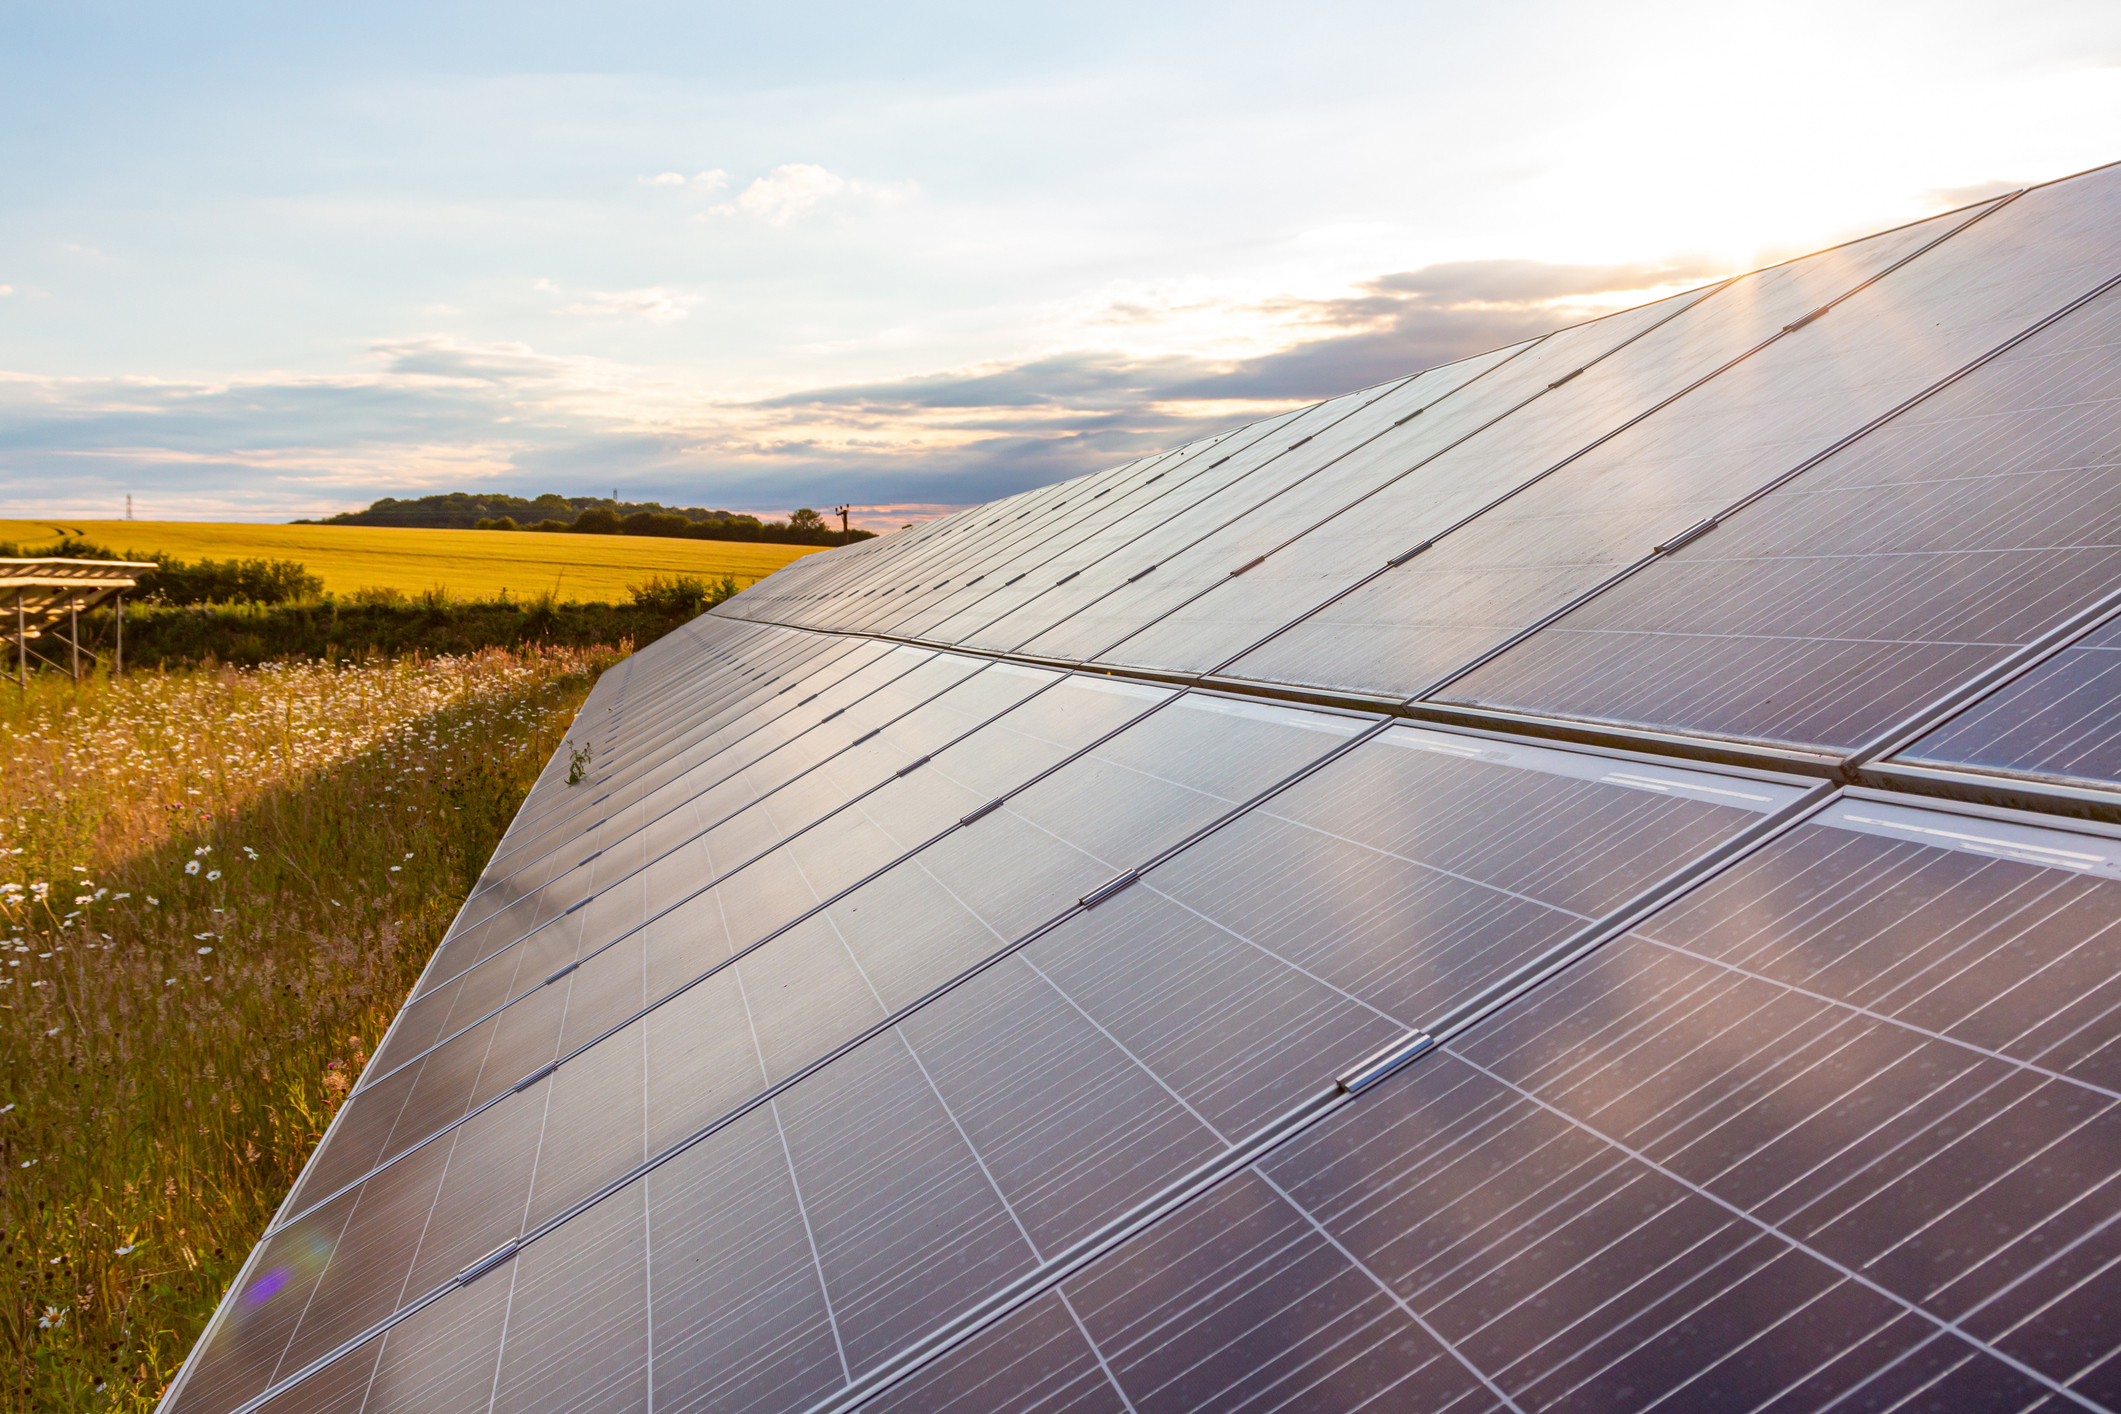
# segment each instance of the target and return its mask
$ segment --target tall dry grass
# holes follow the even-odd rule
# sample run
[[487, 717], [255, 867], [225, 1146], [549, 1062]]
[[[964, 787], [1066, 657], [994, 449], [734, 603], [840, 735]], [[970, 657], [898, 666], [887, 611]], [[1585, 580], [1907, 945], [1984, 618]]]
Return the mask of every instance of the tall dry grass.
[[166, 1385], [351, 1084], [596, 675], [621, 654], [608, 649], [533, 649], [333, 668], [321, 664], [137, 675], [115, 683], [35, 679], [26, 695], [0, 685], [0, 1218], [13, 1293], [0, 1315], [13, 1372], [0, 1409], [148, 1408]]

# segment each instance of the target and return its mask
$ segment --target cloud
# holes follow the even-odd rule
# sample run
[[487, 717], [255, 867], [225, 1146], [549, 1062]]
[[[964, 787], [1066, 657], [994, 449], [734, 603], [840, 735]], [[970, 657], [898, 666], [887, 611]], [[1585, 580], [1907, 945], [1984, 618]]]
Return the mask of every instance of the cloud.
[[686, 319], [691, 308], [700, 302], [699, 297], [673, 291], [663, 286], [652, 286], [630, 291], [596, 293], [591, 299], [562, 306], [559, 312], [586, 317], [640, 317], [658, 325]]
[[637, 180], [643, 185], [671, 188], [693, 187], [704, 193], [711, 193], [725, 187], [728, 181], [728, 173], [721, 169], [709, 169], [698, 172], [688, 179], [683, 173], [675, 171], [665, 171], [656, 175], [642, 177]]
[[[734, 399], [656, 368], [546, 352], [522, 342], [469, 342], [431, 333], [373, 342], [358, 373], [332, 378], [268, 375], [220, 384], [0, 375], [0, 464], [8, 467], [6, 505], [16, 509], [83, 512], [139, 493], [162, 514], [314, 514], [390, 495], [482, 486], [510, 490], [626, 485], [629, 494], [688, 504], [779, 507], [852, 503], [905, 521], [929, 508], [977, 503], [1085, 472], [1310, 401], [1508, 343], [1723, 272], [1689, 259], [1618, 266], [1568, 266], [1501, 260], [1439, 264], [1374, 276], [1330, 297], [1229, 301], [1228, 318], [1248, 317], [1262, 333], [1231, 357], [1076, 347], [980, 365]], [[592, 295], [567, 311], [611, 317], [678, 318], [696, 299], [661, 286]]]
[[845, 179], [817, 165], [804, 163], [778, 165], [769, 175], [754, 180], [736, 200], [735, 207], [744, 213], [772, 225], [784, 225], [845, 189], [849, 185]]
[[14, 294], [14, 289], [12, 285], [0, 284], [0, 297], [6, 297]]

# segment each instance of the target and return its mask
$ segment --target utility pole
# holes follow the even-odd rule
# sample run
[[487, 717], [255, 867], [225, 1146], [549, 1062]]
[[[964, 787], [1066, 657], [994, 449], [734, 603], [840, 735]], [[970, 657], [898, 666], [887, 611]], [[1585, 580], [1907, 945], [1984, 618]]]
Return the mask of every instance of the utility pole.
[[133, 497], [129, 492], [126, 497], [126, 512], [125, 519], [129, 522], [134, 519], [133, 504]]
[[842, 521], [843, 542], [849, 533], [849, 519], [851, 507], [845, 503], [834, 507], [834, 513], [839, 515]]

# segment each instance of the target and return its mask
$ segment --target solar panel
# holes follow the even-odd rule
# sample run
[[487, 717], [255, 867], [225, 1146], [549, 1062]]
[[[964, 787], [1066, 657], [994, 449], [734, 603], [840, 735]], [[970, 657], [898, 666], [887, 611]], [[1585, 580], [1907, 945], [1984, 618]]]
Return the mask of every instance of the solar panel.
[[2121, 1332], [2111, 1320], [2121, 1126], [2108, 1047], [2121, 850], [2114, 841], [1863, 798], [1829, 807], [1516, 1004], [1108, 1253], [868, 1408], [936, 1409], [985, 1389], [987, 1410], [1036, 1409], [1052, 1383], [1103, 1391], [1118, 1408], [1237, 1407], [1307, 1397], [1321, 1407], [1476, 1408], [2063, 1408], [2106, 1404]]
[[997, 1411], [2099, 1408], [2121, 1407], [2121, 760], [2110, 743], [2121, 560], [2113, 541], [2119, 169], [2103, 169], [1352, 394], [795, 564], [605, 674], [164, 1403], [179, 1414], [634, 1409]]
[[1853, 750], [2097, 600], [2112, 585], [2121, 539], [2111, 488], [2121, 448], [2121, 295], [2110, 292], [2092, 299], [1729, 519], [1445, 690], [1446, 699]]
[[2121, 789], [2121, 700], [2117, 700], [2116, 670], [2121, 670], [2121, 623], [2111, 621], [2074, 641], [1898, 752], [1893, 761], [1918, 766], [1964, 768], [2108, 790]]

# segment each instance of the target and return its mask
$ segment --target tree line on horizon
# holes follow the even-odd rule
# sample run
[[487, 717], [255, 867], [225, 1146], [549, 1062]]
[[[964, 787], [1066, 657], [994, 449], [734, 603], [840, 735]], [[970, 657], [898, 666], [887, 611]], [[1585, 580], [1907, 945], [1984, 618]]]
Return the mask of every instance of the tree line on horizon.
[[842, 533], [814, 508], [797, 509], [787, 521], [762, 521], [755, 516], [702, 507], [678, 508], [655, 502], [626, 502], [609, 498], [542, 495], [536, 498], [459, 492], [404, 499], [384, 497], [360, 511], [292, 523], [636, 535], [738, 542], [838, 545], [874, 537], [872, 532], [856, 529]]

